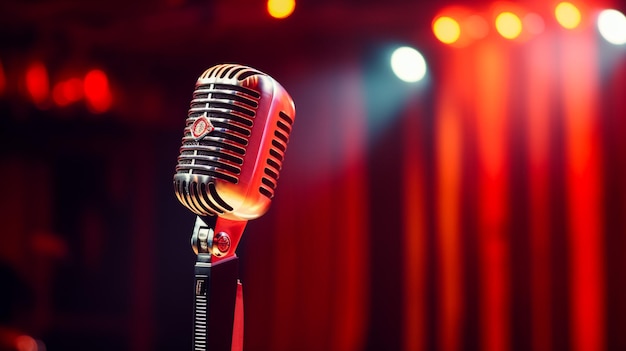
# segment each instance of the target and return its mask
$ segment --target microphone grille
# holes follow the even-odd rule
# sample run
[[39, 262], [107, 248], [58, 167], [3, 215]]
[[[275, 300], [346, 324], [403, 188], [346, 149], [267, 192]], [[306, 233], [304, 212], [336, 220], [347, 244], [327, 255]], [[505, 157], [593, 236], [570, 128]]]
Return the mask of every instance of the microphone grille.
[[177, 175], [186, 175], [175, 183], [175, 191], [188, 207], [198, 214], [220, 214], [233, 209], [219, 194], [215, 189], [214, 180], [219, 180], [234, 184], [239, 183], [239, 179], [261, 94], [258, 90], [230, 83], [233, 78], [240, 81], [252, 75], [263, 73], [248, 67], [236, 65], [219, 65], [207, 70], [199, 78], [198, 82], [209, 81], [205, 84], [198, 84], [192, 96], [177, 164], [175, 171]]
[[180, 202], [193, 212], [202, 216], [215, 214], [233, 219], [249, 219], [258, 217], [267, 210], [275, 191], [295, 115], [295, 109], [290, 96], [279, 83], [266, 74], [247, 66], [224, 64], [209, 68], [198, 78], [188, 112], [174, 179], [175, 192]]

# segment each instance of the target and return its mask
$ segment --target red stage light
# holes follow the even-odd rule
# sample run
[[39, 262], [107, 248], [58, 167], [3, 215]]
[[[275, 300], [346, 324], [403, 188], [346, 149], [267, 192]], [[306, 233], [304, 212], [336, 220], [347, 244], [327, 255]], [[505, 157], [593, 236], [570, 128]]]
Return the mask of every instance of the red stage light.
[[459, 23], [454, 19], [450, 17], [446, 16], [442, 16], [435, 19], [432, 25], [433, 31], [438, 40], [446, 44], [451, 44], [455, 42], [459, 39], [461, 33], [461, 29]]
[[94, 69], [87, 73], [84, 79], [84, 94], [89, 110], [95, 113], [102, 113], [107, 111], [112, 105], [112, 97], [107, 76], [102, 70]]
[[448, 6], [440, 11], [435, 17], [432, 23], [431, 28], [436, 38], [443, 43], [459, 48], [465, 47], [477, 40], [485, 39], [489, 32], [489, 26], [482, 14], [478, 13], [471, 9], [460, 6]]
[[56, 105], [61, 107], [65, 106], [69, 104], [69, 102], [66, 98], [63, 91], [64, 90], [63, 83], [64, 82], [60, 82], [56, 84], [55, 84], [52, 91], [52, 97]]
[[54, 86], [52, 94], [54, 102], [59, 106], [65, 106], [71, 103], [75, 102], [79, 100], [83, 97], [83, 82], [78, 78], [71, 78], [70, 80], [64, 81], [58, 83]]
[[65, 96], [69, 101], [74, 102], [80, 100], [83, 96], [83, 82], [78, 78], [71, 78], [65, 82], [63, 90]]
[[42, 104], [48, 98], [49, 94], [49, 84], [48, 73], [46, 67], [40, 62], [35, 62], [28, 68], [26, 74], [25, 79], [26, 83], [26, 87], [29, 94], [34, 103], [38, 104]]

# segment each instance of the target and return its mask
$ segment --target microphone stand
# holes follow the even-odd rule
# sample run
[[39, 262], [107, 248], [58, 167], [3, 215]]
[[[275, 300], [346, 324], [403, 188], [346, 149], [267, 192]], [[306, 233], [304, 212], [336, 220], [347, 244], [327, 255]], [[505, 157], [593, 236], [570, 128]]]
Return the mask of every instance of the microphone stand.
[[194, 271], [194, 284], [195, 290], [193, 312], [194, 317], [192, 347], [192, 351], [243, 351], [243, 299], [242, 286], [238, 278], [238, 258], [235, 253], [236, 248], [245, 227], [248, 221], [233, 221], [218, 217], [215, 224], [215, 229], [211, 228], [202, 218], [197, 216], [191, 240], [192, 247], [197, 256]]

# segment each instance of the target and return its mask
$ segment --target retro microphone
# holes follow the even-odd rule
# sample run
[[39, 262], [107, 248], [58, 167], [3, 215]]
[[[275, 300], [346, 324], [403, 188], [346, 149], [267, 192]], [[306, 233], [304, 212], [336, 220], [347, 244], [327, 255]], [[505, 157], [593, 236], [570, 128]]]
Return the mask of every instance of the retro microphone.
[[284, 88], [270, 76], [250, 67], [233, 64], [221, 64], [208, 69], [198, 78], [191, 102], [174, 177], [175, 194], [180, 202], [197, 216], [191, 240], [193, 249], [196, 254], [193, 351], [230, 351], [243, 347], [243, 309], [240, 305], [241, 285], [237, 280], [238, 260], [235, 252], [248, 220], [257, 218], [267, 211], [275, 191], [295, 115], [294, 102]]

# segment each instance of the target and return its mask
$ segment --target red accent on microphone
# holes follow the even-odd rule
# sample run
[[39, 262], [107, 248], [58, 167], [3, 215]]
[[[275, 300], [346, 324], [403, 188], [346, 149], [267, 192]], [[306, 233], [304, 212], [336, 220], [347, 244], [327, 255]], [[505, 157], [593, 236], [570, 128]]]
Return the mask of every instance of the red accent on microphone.
[[[230, 248], [220, 256], [212, 255], [211, 260], [212, 263], [215, 263], [219, 261], [230, 257], [235, 256], [235, 251], [240, 240], [243, 234], [247, 221], [233, 220], [227, 219], [223, 217], [218, 217], [216, 221], [214, 232], [216, 237], [222, 232], [227, 234], [230, 238]], [[213, 246], [215, 247], [215, 242]]]

